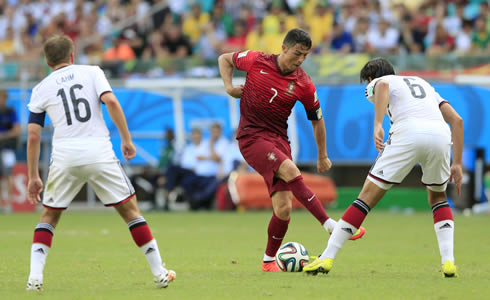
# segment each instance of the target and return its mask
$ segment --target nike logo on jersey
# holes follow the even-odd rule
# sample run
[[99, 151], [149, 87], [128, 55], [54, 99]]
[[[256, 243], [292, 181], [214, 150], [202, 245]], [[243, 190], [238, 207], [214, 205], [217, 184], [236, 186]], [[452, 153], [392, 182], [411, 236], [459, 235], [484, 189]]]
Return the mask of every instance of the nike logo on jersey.
[[275, 237], [273, 234], [272, 238], [276, 240], [281, 240], [284, 238], [281, 238]]
[[308, 200], [308, 202], [311, 202], [315, 196], [314, 194], [313, 196], [312, 196], [306, 200]]
[[260, 73], [263, 74], [270, 74], [266, 72], [265, 72], [262, 70], [260, 70]]

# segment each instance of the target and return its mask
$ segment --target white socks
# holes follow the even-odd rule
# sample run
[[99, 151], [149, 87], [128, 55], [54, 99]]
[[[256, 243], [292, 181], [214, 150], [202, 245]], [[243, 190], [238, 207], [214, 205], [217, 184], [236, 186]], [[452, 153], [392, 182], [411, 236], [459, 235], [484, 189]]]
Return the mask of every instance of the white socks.
[[337, 223], [334, 219], [330, 218], [328, 218], [323, 225], [323, 226], [327, 232], [332, 233], [334, 230]]
[[329, 258], [334, 259], [339, 250], [343, 247], [344, 243], [359, 229], [341, 219], [337, 223], [328, 242], [327, 247], [318, 259], [324, 260], [322, 259]]
[[263, 261], [266, 262], [270, 262], [275, 260], [275, 257], [267, 256], [269, 255], [265, 254], [264, 255]]
[[162, 265], [162, 261], [157, 243], [155, 239], [154, 239], [142, 246], [140, 248], [145, 256], [150, 266], [152, 272], [154, 276], [156, 276], [165, 272], [165, 271]]
[[441, 259], [441, 264], [444, 264], [448, 260], [454, 262], [454, 220], [444, 220], [438, 222], [434, 224], [434, 227], [439, 247], [440, 251]]
[[38, 243], [33, 243], [31, 249], [30, 272], [29, 279], [39, 279], [42, 283], [43, 277], [43, 272], [46, 261], [47, 254], [50, 248], [44, 244]]

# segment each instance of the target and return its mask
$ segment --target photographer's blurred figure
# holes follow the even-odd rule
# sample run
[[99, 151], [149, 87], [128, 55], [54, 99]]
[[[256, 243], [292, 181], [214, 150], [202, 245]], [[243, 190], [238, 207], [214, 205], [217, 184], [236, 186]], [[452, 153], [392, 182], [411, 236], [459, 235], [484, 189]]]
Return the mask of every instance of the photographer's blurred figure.
[[6, 90], [0, 90], [0, 208], [9, 212], [10, 208], [11, 173], [12, 169], [16, 162], [16, 154], [17, 142], [20, 132], [20, 127], [17, 114], [14, 108], [7, 106], [8, 94]]

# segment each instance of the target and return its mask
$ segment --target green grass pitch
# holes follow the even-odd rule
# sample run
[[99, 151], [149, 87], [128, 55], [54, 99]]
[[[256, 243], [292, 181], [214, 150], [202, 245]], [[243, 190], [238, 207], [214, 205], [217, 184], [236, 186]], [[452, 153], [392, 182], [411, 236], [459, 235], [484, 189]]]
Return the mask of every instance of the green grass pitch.
[[[0, 215], [0, 299], [150, 299], [157, 297], [168, 299], [463, 299], [488, 299], [490, 292], [490, 220], [488, 216], [456, 217], [455, 255], [460, 277], [455, 279], [442, 279], [440, 271], [440, 260], [430, 212], [405, 215], [373, 210], [364, 224], [368, 231], [362, 240], [347, 243], [337, 257], [332, 272], [327, 275], [310, 276], [300, 273], [261, 273], [260, 266], [266, 241], [266, 230], [271, 212], [225, 213], [146, 213], [145, 216], [159, 244], [166, 265], [177, 271], [177, 280], [164, 290], [155, 289], [151, 273], [142, 252], [134, 245], [126, 225], [115, 212], [66, 212], [60, 221], [47, 261], [44, 278], [44, 292], [40, 293], [24, 291], [29, 270], [30, 248], [33, 230], [39, 219], [39, 214]], [[318, 254], [324, 249], [328, 236], [313, 217], [304, 211], [294, 211], [285, 241], [301, 242], [311, 254]], [[330, 213], [335, 218], [340, 218], [341, 211]]]

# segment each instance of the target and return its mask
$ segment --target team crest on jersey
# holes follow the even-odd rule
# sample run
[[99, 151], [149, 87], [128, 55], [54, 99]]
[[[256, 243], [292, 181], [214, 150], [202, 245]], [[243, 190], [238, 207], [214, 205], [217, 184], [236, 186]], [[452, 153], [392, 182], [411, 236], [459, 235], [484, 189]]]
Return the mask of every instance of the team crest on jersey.
[[287, 93], [289, 94], [293, 94], [296, 87], [296, 83], [294, 81], [290, 81], [288, 84], [288, 88]]
[[276, 161], [277, 159], [276, 155], [274, 154], [276, 153], [271, 152], [270, 151], [267, 155], [268, 160], [272, 161]]
[[246, 51], [239, 53], [237, 58], [239, 58], [247, 56], [247, 55], [249, 51], [250, 50], [246, 50]]

